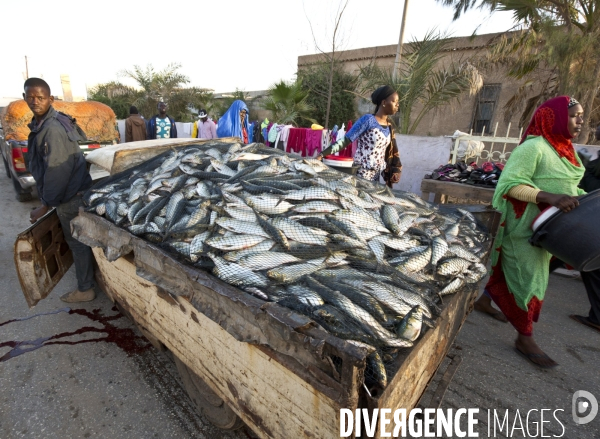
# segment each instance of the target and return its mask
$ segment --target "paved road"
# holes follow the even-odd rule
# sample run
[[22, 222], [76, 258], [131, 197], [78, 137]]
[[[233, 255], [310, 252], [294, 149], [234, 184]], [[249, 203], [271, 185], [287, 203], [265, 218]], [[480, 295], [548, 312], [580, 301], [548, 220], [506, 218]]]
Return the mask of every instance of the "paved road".
[[[21, 292], [13, 261], [13, 243], [18, 232], [28, 227], [29, 210], [38, 206], [36, 202], [20, 203], [15, 200], [11, 184], [3, 171], [0, 180], [0, 341], [0, 434], [1, 438], [209, 438], [248, 438], [243, 430], [226, 434], [214, 427], [194, 410], [183, 389], [176, 369], [172, 362], [141, 339], [135, 327], [115, 309], [109, 299], [102, 294], [93, 302], [70, 306], [80, 314], [64, 312], [69, 305], [59, 300], [59, 296], [75, 288], [76, 284], [73, 268], [63, 279], [48, 298], [29, 310]], [[11, 342], [30, 342], [21, 345], [19, 351], [14, 350]], [[8, 321], [27, 317], [31, 319], [3, 324]], [[18, 356], [8, 359], [11, 353], [24, 352]]]
[[[15, 202], [10, 184], [3, 173], [0, 181], [0, 329], [0, 438], [85, 438], [90, 437], [113, 438], [247, 438], [249, 433], [243, 430], [226, 434], [216, 429], [194, 411], [182, 388], [176, 370], [170, 361], [145, 343], [133, 325], [118, 313], [106, 296], [101, 295], [92, 303], [73, 306], [80, 313], [68, 313], [58, 297], [75, 287], [74, 273], [68, 273], [48, 299], [29, 310], [22, 295], [14, 269], [12, 247], [16, 233], [28, 226], [28, 212], [37, 204]], [[570, 321], [567, 314], [587, 312], [587, 301], [581, 281], [561, 278], [553, 275], [541, 319], [535, 328], [539, 343], [560, 363], [560, 367], [549, 372], [537, 369], [515, 354], [512, 345], [514, 333], [511, 327], [476, 313], [470, 315], [451, 352], [464, 358], [445, 396], [442, 408], [480, 408], [480, 437], [487, 437], [487, 410], [508, 411], [511, 429], [518, 410], [525, 428], [527, 411], [534, 409], [563, 409], [556, 414], [566, 430], [563, 435], [561, 424], [555, 421], [544, 425], [544, 435], [554, 435], [572, 439], [600, 438], [600, 417], [585, 426], [576, 426], [571, 417], [571, 396], [577, 390], [591, 391], [600, 401], [600, 334]], [[18, 356], [7, 359], [14, 351], [11, 342], [23, 342]], [[535, 417], [533, 412], [529, 424], [531, 436], [535, 435]], [[520, 430], [515, 430], [511, 437], [525, 437]], [[28, 317], [32, 318], [9, 323], [1, 323]], [[546, 412], [546, 420], [553, 417]]]

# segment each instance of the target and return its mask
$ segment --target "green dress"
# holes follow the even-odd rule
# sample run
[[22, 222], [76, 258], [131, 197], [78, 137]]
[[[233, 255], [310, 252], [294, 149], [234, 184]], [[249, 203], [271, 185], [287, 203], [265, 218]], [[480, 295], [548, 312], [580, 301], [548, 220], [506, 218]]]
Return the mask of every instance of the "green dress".
[[513, 187], [523, 184], [551, 193], [575, 196], [586, 193], [577, 187], [584, 173], [584, 169], [576, 153], [575, 156], [580, 166], [575, 166], [565, 158], [560, 156], [547, 140], [540, 136], [528, 136], [527, 140], [517, 147], [511, 154], [500, 177], [493, 199], [493, 207], [502, 213], [501, 226], [496, 237], [492, 259], [492, 267], [496, 266], [501, 251], [501, 267], [509, 290], [513, 295], [518, 306], [524, 310], [528, 310], [528, 304], [533, 297], [543, 300], [548, 283], [550, 254], [544, 249], [532, 246], [528, 241], [532, 234], [531, 225], [536, 216], [540, 213], [540, 208], [534, 203], [516, 203], [526, 206], [523, 212], [507, 199], [506, 193]]

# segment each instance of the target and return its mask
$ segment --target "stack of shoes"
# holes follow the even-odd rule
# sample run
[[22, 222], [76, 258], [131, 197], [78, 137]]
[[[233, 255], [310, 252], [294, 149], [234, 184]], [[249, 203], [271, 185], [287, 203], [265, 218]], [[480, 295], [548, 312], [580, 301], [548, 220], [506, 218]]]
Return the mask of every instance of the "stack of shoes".
[[464, 161], [454, 164], [450, 164], [442, 165], [435, 170], [430, 174], [425, 175], [425, 179], [432, 179], [442, 181], [450, 181], [473, 185], [481, 185], [495, 187], [505, 164], [499, 163], [485, 162], [479, 167], [475, 161], [467, 165]]

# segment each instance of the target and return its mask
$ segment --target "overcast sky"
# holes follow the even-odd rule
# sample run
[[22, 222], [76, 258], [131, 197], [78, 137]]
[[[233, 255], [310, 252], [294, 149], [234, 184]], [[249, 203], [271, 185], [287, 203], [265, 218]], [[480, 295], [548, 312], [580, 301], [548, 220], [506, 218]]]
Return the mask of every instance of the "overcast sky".
[[[0, 1], [2, 62], [0, 73], [0, 97], [21, 96], [27, 54], [30, 76], [41, 76], [49, 82], [54, 94], [61, 95], [60, 74], [70, 74], [74, 96], [85, 96], [86, 87], [116, 79], [119, 71], [137, 65], [145, 66], [150, 63], [158, 70], [173, 62], [182, 64], [181, 72], [190, 77], [191, 85], [213, 89], [217, 92], [233, 91], [237, 88], [248, 91], [266, 89], [279, 79], [292, 80], [296, 71], [298, 56], [317, 52], [308, 21], [312, 24], [317, 42], [325, 47], [330, 43], [336, 12], [340, 4], [339, 0], [186, 0], [154, 1], [106, 0], [91, 2], [76, 0], [48, 0]], [[342, 49], [350, 49], [395, 44], [398, 40], [403, 4], [403, 0], [350, 0], [341, 24]], [[421, 37], [432, 27], [449, 31], [455, 36], [471, 35], [476, 28], [481, 33], [506, 31], [512, 24], [511, 14], [497, 13], [490, 19], [488, 12], [472, 11], [456, 22], [452, 22], [452, 10], [439, 5], [435, 0], [412, 0], [409, 6], [405, 41]]]

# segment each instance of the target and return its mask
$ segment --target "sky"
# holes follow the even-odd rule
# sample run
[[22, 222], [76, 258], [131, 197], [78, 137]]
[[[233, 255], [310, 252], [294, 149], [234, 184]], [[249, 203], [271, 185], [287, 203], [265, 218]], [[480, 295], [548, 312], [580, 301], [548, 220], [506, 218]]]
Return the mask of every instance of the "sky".
[[[337, 0], [185, 0], [155, 1], [107, 0], [92, 2], [76, 0], [43, 0], [15, 1], [1, 0], [0, 4], [2, 51], [2, 67], [0, 71], [0, 98], [21, 96], [25, 71], [25, 55], [28, 60], [29, 76], [41, 76], [48, 82], [54, 95], [61, 95], [60, 74], [69, 74], [74, 96], [86, 96], [86, 89], [96, 84], [120, 79], [119, 72], [137, 65], [145, 67], [150, 63], [158, 71], [171, 63], [181, 63], [181, 72], [190, 78], [190, 85], [212, 89], [216, 92], [265, 90], [278, 80], [294, 80], [298, 56], [317, 52], [315, 40], [319, 46], [330, 46], [335, 19], [341, 2]], [[338, 50], [398, 44], [404, 0], [349, 0], [340, 25], [341, 42]], [[512, 16], [508, 13], [495, 13], [490, 17], [489, 11], [473, 10], [453, 23], [453, 10], [432, 0], [410, 0], [404, 41], [421, 38], [433, 27], [456, 36], [506, 31], [512, 26]]]

